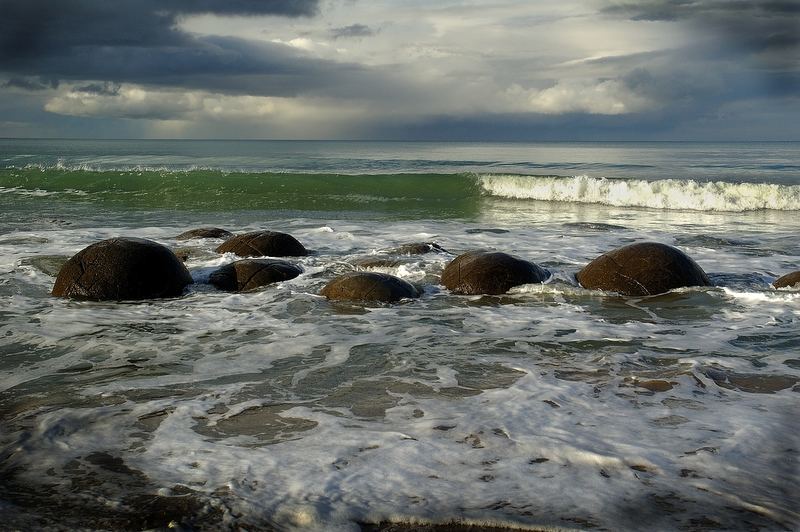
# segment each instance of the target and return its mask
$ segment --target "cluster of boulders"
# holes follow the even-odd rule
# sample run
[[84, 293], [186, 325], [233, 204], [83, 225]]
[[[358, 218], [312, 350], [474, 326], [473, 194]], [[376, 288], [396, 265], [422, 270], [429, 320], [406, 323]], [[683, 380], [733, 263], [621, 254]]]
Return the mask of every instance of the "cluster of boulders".
[[[139, 300], [180, 296], [192, 281], [191, 275], [176, 253], [157, 243], [139, 238], [113, 238], [89, 246], [68, 260], [60, 270], [52, 293], [56, 296], [96, 300]], [[659, 243], [646, 242], [629, 245], [610, 251], [593, 260], [575, 275], [581, 287], [632, 296], [646, 296], [664, 293], [677, 288], [710, 285], [709, 278], [699, 265], [677, 248]], [[200, 238], [228, 238], [215, 250], [219, 253], [231, 253], [244, 258], [221, 267], [210, 275], [209, 282], [221, 290], [235, 292], [251, 290], [298, 277], [304, 271], [298, 265], [272, 257], [299, 257], [308, 255], [308, 250], [291, 235], [272, 231], [258, 231], [237, 235], [220, 228], [200, 228], [178, 235], [177, 240]], [[458, 256], [447, 265], [442, 274], [441, 283], [454, 294], [503, 294], [515, 286], [546, 281], [551, 276], [548, 271], [532, 262], [501, 252], [471, 251]], [[356, 271], [336, 277], [321, 290], [321, 295], [332, 300], [390, 302], [419, 297], [421, 291], [417, 287], [397, 277], [383, 273]], [[396, 255], [416, 255], [433, 252], [448, 253], [435, 243], [413, 243], [391, 250]], [[773, 282], [776, 288], [800, 285], [800, 270], [782, 277]], [[365, 267], [394, 266], [397, 261], [375, 258], [355, 264]]]

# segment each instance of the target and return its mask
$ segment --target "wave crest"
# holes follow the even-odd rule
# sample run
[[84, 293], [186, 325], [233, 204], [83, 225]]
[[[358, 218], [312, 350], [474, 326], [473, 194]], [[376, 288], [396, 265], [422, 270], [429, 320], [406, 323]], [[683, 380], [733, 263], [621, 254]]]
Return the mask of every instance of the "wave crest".
[[638, 207], [659, 209], [734, 212], [765, 210], [800, 210], [800, 186], [759, 183], [706, 182], [672, 179], [648, 181], [599, 178], [584, 176], [563, 177], [551, 176], [483, 175], [478, 178], [483, 192], [489, 195], [503, 198], [600, 204], [623, 207]]

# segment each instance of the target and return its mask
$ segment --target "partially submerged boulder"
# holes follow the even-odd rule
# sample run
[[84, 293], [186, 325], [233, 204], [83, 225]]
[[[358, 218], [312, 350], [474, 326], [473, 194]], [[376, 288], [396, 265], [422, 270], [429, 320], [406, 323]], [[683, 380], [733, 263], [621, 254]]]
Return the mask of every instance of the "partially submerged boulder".
[[441, 280], [442, 284], [454, 293], [472, 295], [483, 294], [492, 295], [503, 294], [513, 287], [531, 283], [541, 283], [549, 277], [549, 272], [533, 263], [505, 253], [499, 252], [471, 251], [457, 257], [447, 265], [443, 272]]
[[411, 284], [399, 278], [387, 274], [371, 272], [351, 272], [338, 277], [329, 282], [320, 293], [327, 298], [333, 300], [395, 302], [405, 298], [419, 298], [419, 291]]
[[446, 250], [437, 244], [432, 242], [418, 242], [416, 243], [412, 243], [404, 244], [396, 248], [389, 250], [388, 253], [399, 255], [420, 255], [430, 253], [448, 253]]
[[229, 238], [234, 234], [224, 229], [213, 227], [204, 227], [202, 228], [192, 229], [180, 234], [175, 238], [178, 240], [185, 240], [207, 238]]
[[65, 262], [58, 275], [52, 292], [53, 296], [95, 300], [137, 300], [176, 297], [182, 294], [186, 286], [193, 282], [190, 273], [170, 249], [153, 241], [137, 238], [113, 238], [90, 245]]
[[230, 252], [242, 257], [273, 256], [271, 257], [305, 256], [309, 254], [304, 246], [292, 236], [284, 233], [271, 231], [255, 231], [231, 237], [215, 250], [219, 253]]
[[267, 285], [292, 279], [301, 274], [303, 270], [298, 266], [286, 261], [265, 259], [244, 259], [222, 266], [211, 274], [209, 282], [221, 290], [235, 292], [251, 290]]
[[644, 296], [664, 293], [677, 288], [696, 286], [710, 286], [710, 282], [705, 272], [688, 255], [676, 248], [665, 244], [650, 242], [629, 245], [610, 251], [593, 260], [576, 275], [578, 281], [583, 288], [604, 290], [630, 296]]
[[773, 283], [774, 288], [794, 287], [800, 287], [800, 271], [796, 271], [785, 275], [777, 279]]

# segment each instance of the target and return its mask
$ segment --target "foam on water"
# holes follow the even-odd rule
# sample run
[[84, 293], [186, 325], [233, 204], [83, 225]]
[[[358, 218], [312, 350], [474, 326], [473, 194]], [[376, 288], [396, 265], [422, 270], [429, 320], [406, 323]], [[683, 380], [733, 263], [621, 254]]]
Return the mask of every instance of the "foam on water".
[[685, 210], [735, 212], [769, 209], [780, 210], [800, 210], [800, 185], [783, 185], [767, 183], [735, 183], [718, 181], [702, 182], [691, 180], [668, 179], [664, 180], [612, 179], [584, 175], [571, 177], [504, 175], [482, 175], [479, 183], [487, 194], [506, 198], [585, 203], [594, 203], [614, 206]]
[[[626, 230], [564, 233], [561, 223], [537, 224], [533, 233], [521, 219], [501, 231], [485, 224], [440, 221], [379, 224], [333, 219], [323, 222], [299, 219], [267, 223], [268, 228], [290, 231], [316, 253], [299, 260], [305, 274], [281, 285], [246, 294], [225, 294], [197, 284], [181, 299], [140, 304], [84, 303], [48, 298], [53, 279], [25, 261], [36, 254], [69, 255], [91, 242], [119, 234], [142, 235], [174, 246], [184, 226], [33, 230], [0, 240], [3, 318], [0, 328], [0, 400], [7, 413], [2, 439], [4, 469], [14, 471], [14, 487], [46, 477], [62, 505], [70, 485], [92, 496], [87, 513], [103, 513], [96, 505], [125, 498], [118, 490], [157, 490], [165, 499], [189, 492], [229, 526], [274, 526], [289, 530], [357, 530], [356, 522], [448, 520], [536, 527], [674, 528], [709, 521], [731, 529], [745, 522], [764, 527], [789, 527], [799, 519], [794, 505], [797, 421], [792, 414], [800, 368], [794, 361], [800, 303], [794, 293], [735, 283], [725, 288], [690, 289], [650, 298], [621, 298], [582, 289], [574, 284], [575, 269], [600, 252], [631, 239], [670, 240], [669, 232]], [[503, 249], [544, 263], [555, 275], [546, 285], [524, 285], [501, 297], [455, 297], [434, 281], [453, 254], [395, 257], [384, 251], [407, 241], [432, 241], [455, 253], [472, 248]], [[362, 257], [387, 257], [401, 261], [386, 270], [425, 287], [422, 299], [388, 307], [330, 303], [316, 295], [324, 283]], [[740, 253], [732, 238], [697, 238], [693, 241], [714, 247], [683, 247], [712, 274], [736, 267], [769, 278], [800, 255]], [[188, 263], [197, 281], [236, 257], [210, 253], [218, 242], [210, 238], [190, 243], [203, 251]], [[255, 224], [231, 228], [242, 232], [265, 226]]]
[[[323, 163], [307, 145], [166, 143], [181, 156], [161, 153], [161, 143], [101, 143], [96, 155], [85, 155], [86, 145], [51, 142], [50, 155], [23, 162], [44, 166], [0, 171], [0, 382], [0, 513], [6, 528], [154, 529], [171, 527], [357, 531], [361, 522], [456, 520], [543, 529], [795, 529], [798, 524], [798, 393], [800, 389], [800, 299], [796, 290], [774, 290], [769, 283], [800, 266], [796, 212], [775, 210], [796, 196], [792, 146], [666, 147], [668, 158], [639, 143], [622, 151], [593, 146], [402, 146], [323, 146]], [[58, 264], [90, 243], [116, 236], [136, 236], [187, 249], [194, 283], [182, 298], [138, 303], [82, 302], [49, 297]], [[574, 273], [601, 253], [639, 240], [676, 244], [704, 268], [717, 286], [676, 290], [659, 296], [631, 298], [582, 289]], [[304, 274], [282, 284], [243, 294], [221, 293], [206, 283], [212, 270], [237, 258], [213, 252], [220, 240], [177, 241], [175, 235], [200, 226], [218, 226], [237, 232], [265, 229], [289, 232], [312, 252], [296, 260]], [[454, 296], [437, 282], [451, 258], [470, 249], [501, 250], [537, 262], [554, 274], [545, 284], [520, 286], [501, 296]], [[333, 276], [360, 268], [385, 271], [422, 287], [422, 298], [389, 306], [328, 302], [318, 292]], [[486, 175], [487, 166], [508, 171], [627, 172], [629, 202], [611, 192], [619, 179]], [[449, 252], [409, 256], [388, 251], [408, 242], [436, 242]], [[543, 188], [546, 202], [512, 199], [533, 185]], [[687, 175], [695, 167], [715, 178], [669, 181], [664, 175]], [[213, 163], [212, 147], [245, 153]], [[298, 149], [303, 157], [268, 159], [287, 149]], [[649, 193], [661, 194], [658, 205], [640, 205]], [[499, 191], [480, 193], [491, 176]], [[122, 175], [109, 167], [142, 165]], [[417, 165], [406, 162], [424, 151], [428, 159]], [[746, 177], [736, 182], [719, 177], [730, 172]], [[760, 210], [733, 212], [746, 204]]]

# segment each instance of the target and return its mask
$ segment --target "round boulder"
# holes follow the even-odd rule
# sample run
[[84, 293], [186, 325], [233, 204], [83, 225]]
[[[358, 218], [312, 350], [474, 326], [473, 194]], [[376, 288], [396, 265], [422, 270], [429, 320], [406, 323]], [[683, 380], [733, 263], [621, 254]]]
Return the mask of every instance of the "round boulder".
[[492, 295], [503, 294], [513, 287], [520, 285], [532, 283], [541, 283], [549, 277], [549, 273], [544, 269], [533, 263], [502, 252], [471, 251], [458, 256], [445, 267], [441, 280], [442, 284], [454, 293], [471, 295], [484, 294]]
[[800, 271], [796, 271], [785, 275], [777, 279], [773, 283], [774, 288], [794, 287], [800, 284]]
[[327, 298], [333, 300], [393, 302], [406, 298], [419, 298], [419, 292], [413, 285], [399, 278], [387, 274], [370, 272], [352, 272], [338, 277], [331, 281], [322, 289], [321, 294]]
[[224, 229], [212, 227], [205, 227], [190, 230], [180, 234], [175, 238], [178, 240], [185, 240], [207, 238], [229, 238], [234, 234]]
[[93, 300], [137, 300], [176, 297], [181, 295], [188, 284], [192, 283], [191, 274], [171, 250], [153, 241], [137, 238], [114, 238], [90, 245], [68, 260], [60, 270], [52, 292], [53, 296]]
[[576, 275], [578, 281], [584, 288], [610, 291], [629, 296], [644, 296], [664, 293], [676, 288], [695, 286], [707, 286], [711, 284], [705, 272], [688, 256], [678, 249], [661, 243], [646, 242], [629, 245], [610, 251], [593, 260]]
[[251, 290], [267, 285], [292, 279], [300, 275], [303, 271], [300, 267], [286, 261], [265, 259], [245, 259], [223, 266], [211, 274], [209, 282], [221, 290], [235, 292]]
[[242, 257], [273, 256], [271, 257], [304, 256], [308, 255], [306, 248], [292, 236], [281, 232], [265, 231], [255, 231], [231, 237], [215, 250], [219, 253], [230, 252]]

